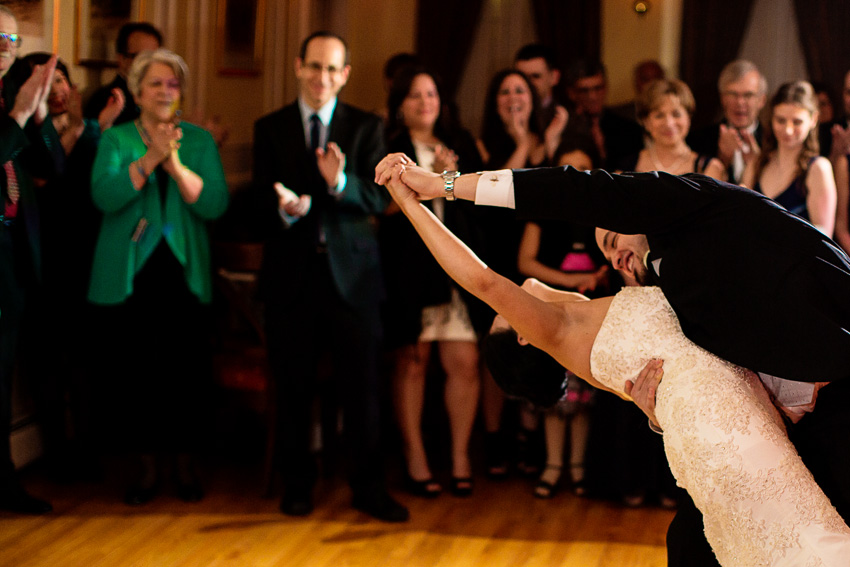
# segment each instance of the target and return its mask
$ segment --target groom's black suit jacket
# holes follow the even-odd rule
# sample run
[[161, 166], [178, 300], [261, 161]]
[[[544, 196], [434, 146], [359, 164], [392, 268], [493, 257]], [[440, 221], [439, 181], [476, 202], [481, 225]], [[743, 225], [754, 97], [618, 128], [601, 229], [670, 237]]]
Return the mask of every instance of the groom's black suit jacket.
[[[659, 275], [648, 269], [676, 312], [685, 334], [694, 342], [718, 356], [745, 367], [785, 378], [807, 381], [838, 381], [820, 390], [815, 410], [789, 429], [789, 436], [816, 480], [846, 521], [850, 518], [850, 388], [850, 364], [850, 260], [829, 238], [760, 194], [697, 174], [678, 177], [663, 173], [612, 175], [600, 170], [585, 174], [568, 167], [514, 171], [516, 209], [520, 216], [542, 219], [566, 219], [598, 226], [624, 234], [646, 234], [650, 248], [648, 264], [659, 263]], [[701, 514], [686, 496], [667, 533], [669, 567], [703, 567], [719, 565], [704, 537]]]
[[589, 224], [624, 234], [646, 234], [650, 249], [650, 274], [656, 276], [651, 264], [659, 264], [659, 273], [653, 282], [661, 287], [679, 319], [685, 335], [701, 347], [735, 364], [783, 378], [804, 381], [834, 381], [850, 375], [850, 259], [828, 237], [758, 193], [696, 174], [679, 177], [663, 173], [615, 175], [599, 170], [587, 174], [569, 167], [514, 171], [516, 208], [519, 215], [537, 219], [562, 219]]

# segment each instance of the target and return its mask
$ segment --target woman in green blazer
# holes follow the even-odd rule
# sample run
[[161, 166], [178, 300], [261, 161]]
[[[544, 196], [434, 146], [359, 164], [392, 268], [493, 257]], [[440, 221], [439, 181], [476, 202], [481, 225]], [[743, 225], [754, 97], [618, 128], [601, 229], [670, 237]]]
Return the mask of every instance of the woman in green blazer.
[[92, 195], [95, 204], [104, 214], [95, 252], [89, 292], [89, 301], [103, 307], [104, 383], [109, 396], [105, 401], [115, 420], [116, 442], [140, 458], [139, 477], [126, 489], [125, 502], [138, 506], [155, 498], [159, 488], [155, 455], [166, 452], [177, 455], [177, 495], [185, 501], [199, 501], [203, 495], [190, 458], [197, 444], [210, 362], [206, 305], [211, 301], [210, 256], [207, 223], [221, 215], [227, 206], [228, 194], [220, 159], [212, 136], [203, 129], [177, 120], [187, 72], [182, 58], [169, 51], [162, 49], [138, 54], [127, 80], [141, 113], [138, 120], [109, 129], [103, 135], [92, 172]]

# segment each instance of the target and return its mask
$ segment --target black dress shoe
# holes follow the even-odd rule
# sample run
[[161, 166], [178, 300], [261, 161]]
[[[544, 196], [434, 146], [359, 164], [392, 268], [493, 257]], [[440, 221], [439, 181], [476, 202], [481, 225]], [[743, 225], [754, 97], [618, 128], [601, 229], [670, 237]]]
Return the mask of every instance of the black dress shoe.
[[291, 516], [306, 516], [313, 512], [313, 506], [309, 490], [297, 489], [286, 489], [280, 503], [280, 509], [283, 514]]
[[9, 490], [0, 491], [0, 510], [8, 511], [21, 514], [26, 514], [39, 515], [48, 513], [53, 510], [52, 506], [49, 502], [33, 497], [20, 487]]
[[177, 488], [177, 497], [184, 502], [193, 503], [201, 501], [205, 495], [199, 481], [196, 479], [187, 483], [178, 483]]
[[352, 503], [354, 508], [382, 521], [395, 523], [400, 522], [406, 522], [409, 518], [409, 510], [395, 500], [384, 490], [380, 490], [367, 493], [355, 493]]
[[146, 504], [153, 500], [158, 494], [159, 491], [157, 483], [151, 486], [133, 485], [128, 488], [125, 493], [124, 501], [127, 505], [134, 506], [138, 506]]

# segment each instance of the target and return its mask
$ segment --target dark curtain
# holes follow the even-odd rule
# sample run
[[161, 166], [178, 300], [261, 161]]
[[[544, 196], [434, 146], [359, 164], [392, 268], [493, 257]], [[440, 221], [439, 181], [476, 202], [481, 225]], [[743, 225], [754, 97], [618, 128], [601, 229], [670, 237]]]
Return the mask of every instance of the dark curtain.
[[720, 102], [717, 87], [717, 80], [720, 72], [725, 65], [737, 57], [750, 15], [753, 0], [716, 0], [709, 2], [702, 0], [684, 0], [683, 5], [681, 45], [680, 76], [692, 89], [697, 105], [693, 121], [694, 128], [714, 122], [717, 117]]
[[601, 13], [600, 2], [583, 0], [532, 0], [533, 11], [538, 41], [553, 48], [560, 66], [565, 69], [570, 61], [577, 58], [596, 60], [600, 58], [601, 32]]
[[450, 101], [454, 100], [467, 59], [472, 45], [484, 2], [483, 0], [430, 0], [426, 2], [419, 2], [416, 51], [424, 64], [439, 73], [442, 79], [445, 93]]
[[[850, 67], [850, 44], [847, 40], [847, 32], [850, 21], [850, 3], [846, 0], [794, 0], [794, 3], [801, 43], [806, 61], [807, 69], [811, 80], [824, 82], [836, 92], [843, 90], [844, 76]], [[842, 115], [840, 103], [836, 109], [837, 115]]]

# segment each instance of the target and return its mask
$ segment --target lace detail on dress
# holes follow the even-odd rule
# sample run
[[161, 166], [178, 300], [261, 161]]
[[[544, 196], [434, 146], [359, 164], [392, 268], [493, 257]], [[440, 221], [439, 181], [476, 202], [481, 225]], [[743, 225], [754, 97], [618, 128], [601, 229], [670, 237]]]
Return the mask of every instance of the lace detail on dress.
[[634, 378], [651, 358], [663, 358], [665, 374], [657, 393], [656, 416], [664, 431], [665, 452], [678, 484], [687, 490], [704, 516], [705, 533], [721, 565], [746, 567], [765, 566], [847, 566], [850, 556], [850, 531], [818, 486], [789, 441], [782, 420], [756, 375], [717, 358], [686, 339], [676, 318], [659, 287], [624, 288], [612, 302], [591, 352], [591, 368], [594, 378], [622, 393], [625, 380]]

